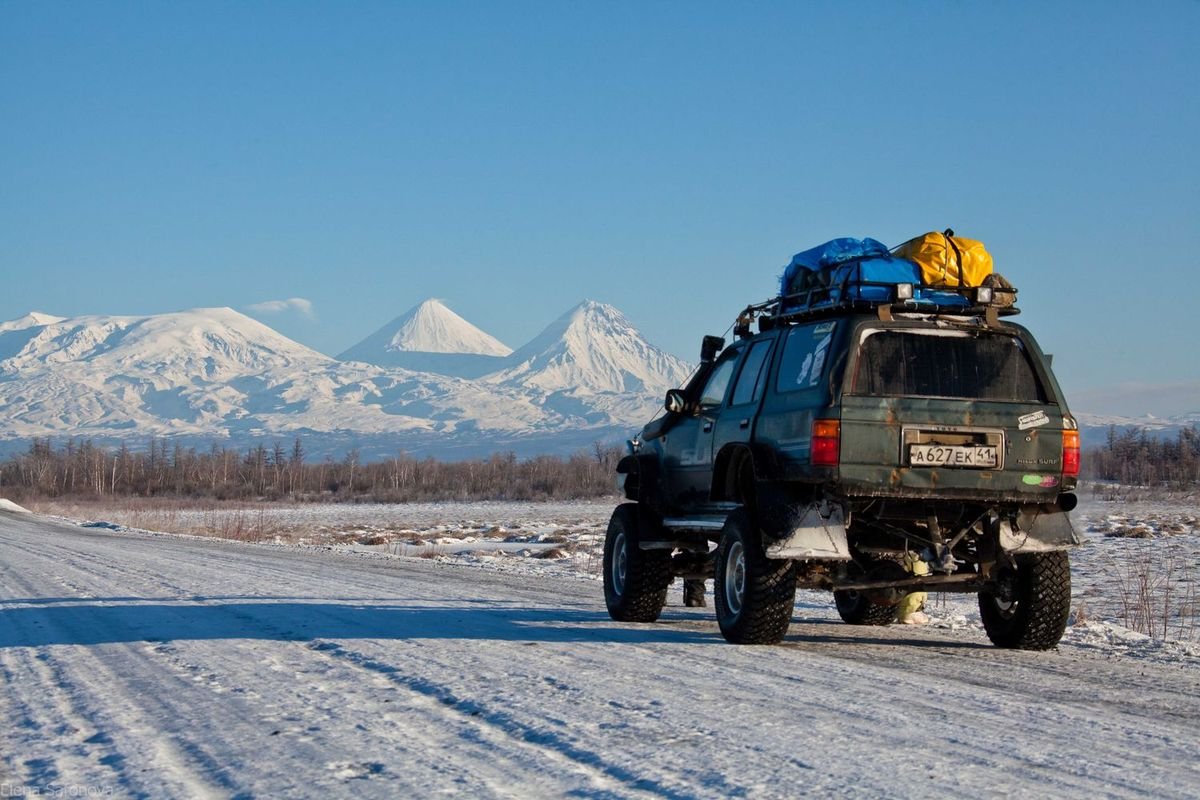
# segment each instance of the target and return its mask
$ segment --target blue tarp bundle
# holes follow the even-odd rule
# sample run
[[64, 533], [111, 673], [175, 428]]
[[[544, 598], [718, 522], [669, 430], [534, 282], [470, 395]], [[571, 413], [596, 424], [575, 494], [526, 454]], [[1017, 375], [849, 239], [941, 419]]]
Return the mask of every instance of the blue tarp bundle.
[[[857, 299], [886, 301], [892, 298], [893, 286], [899, 283], [909, 283], [915, 286], [920, 286], [920, 270], [917, 264], [909, 260], [886, 256], [858, 260], [843, 264], [832, 270], [830, 275], [831, 299], [840, 299], [840, 290], [844, 285], [850, 298]], [[890, 284], [886, 286], [868, 285], [860, 285], [864, 284]]]
[[804, 272], [818, 272], [855, 259], [890, 255], [888, 248], [880, 242], [871, 238], [857, 239], [849, 237], [833, 239], [814, 248], [796, 254], [787, 267], [781, 279], [781, 295], [794, 294], [796, 284], [802, 277]]

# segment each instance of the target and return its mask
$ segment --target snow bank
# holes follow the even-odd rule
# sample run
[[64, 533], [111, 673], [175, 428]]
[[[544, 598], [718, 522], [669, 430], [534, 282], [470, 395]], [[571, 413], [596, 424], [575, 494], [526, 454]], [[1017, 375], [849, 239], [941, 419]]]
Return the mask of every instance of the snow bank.
[[6, 511], [14, 513], [31, 513], [30, 511], [4, 498], [0, 498], [0, 511]]
[[1088, 649], [1103, 651], [1108, 655], [1117, 655], [1163, 663], [1186, 664], [1194, 665], [1200, 657], [1200, 642], [1168, 640], [1157, 639], [1110, 622], [1086, 622], [1069, 626], [1062, 643]]

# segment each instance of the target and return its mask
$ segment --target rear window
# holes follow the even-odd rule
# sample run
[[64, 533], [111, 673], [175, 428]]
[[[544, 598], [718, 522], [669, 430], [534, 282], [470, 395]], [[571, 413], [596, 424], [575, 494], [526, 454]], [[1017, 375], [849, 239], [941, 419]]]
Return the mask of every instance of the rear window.
[[984, 332], [875, 330], [866, 333], [860, 346], [854, 384], [854, 394], [873, 396], [907, 396], [1046, 403], [1046, 394], [1019, 339], [1015, 336]]

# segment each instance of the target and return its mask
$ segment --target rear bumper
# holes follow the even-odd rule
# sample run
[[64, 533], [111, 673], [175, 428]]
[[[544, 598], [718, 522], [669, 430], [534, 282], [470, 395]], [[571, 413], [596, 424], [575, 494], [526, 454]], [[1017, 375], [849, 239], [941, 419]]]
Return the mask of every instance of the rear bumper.
[[940, 499], [973, 501], [985, 503], [1053, 503], [1059, 495], [1075, 488], [1075, 479], [1047, 473], [1019, 473], [1011, 471], [970, 470], [966, 469], [863, 466], [844, 464], [840, 467], [836, 485], [839, 493], [849, 498], [858, 497], [868, 498], [883, 497], [936, 500]]

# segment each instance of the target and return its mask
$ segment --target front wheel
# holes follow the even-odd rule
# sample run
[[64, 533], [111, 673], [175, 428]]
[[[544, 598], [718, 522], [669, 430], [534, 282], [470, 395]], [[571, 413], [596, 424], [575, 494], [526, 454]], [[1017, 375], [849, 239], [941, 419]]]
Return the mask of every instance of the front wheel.
[[650, 523], [644, 520], [637, 503], [627, 503], [617, 507], [611, 517], [606, 536], [603, 555], [604, 590], [607, 609], [612, 619], [624, 622], [655, 622], [665, 605], [668, 588], [674, 577], [671, 561], [671, 552], [666, 550], [644, 550], [639, 547], [643, 534]]
[[783, 639], [789, 626], [795, 600], [796, 573], [793, 561], [768, 559], [763, 550], [761, 532], [747, 511], [740, 509], [731, 513], [725, 524], [717, 551], [714, 590], [716, 612], [721, 633], [727, 641], [736, 644], [775, 644]]
[[982, 623], [989, 638], [997, 647], [1028, 650], [1048, 650], [1056, 646], [1064, 633], [1070, 610], [1071, 589], [1069, 559], [1065, 551], [1018, 555], [1013, 566], [999, 567], [993, 587], [979, 593], [979, 604]]

